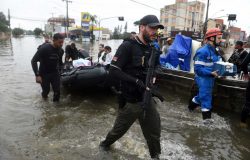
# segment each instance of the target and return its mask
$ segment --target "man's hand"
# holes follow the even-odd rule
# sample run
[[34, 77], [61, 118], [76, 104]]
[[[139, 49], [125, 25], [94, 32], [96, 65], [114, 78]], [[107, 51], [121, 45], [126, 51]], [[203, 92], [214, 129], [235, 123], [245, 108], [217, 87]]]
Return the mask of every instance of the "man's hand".
[[211, 72], [211, 75], [215, 77], [218, 77], [218, 70]]
[[42, 77], [40, 76], [36, 76], [36, 83], [40, 83], [41, 85], [42, 81]]

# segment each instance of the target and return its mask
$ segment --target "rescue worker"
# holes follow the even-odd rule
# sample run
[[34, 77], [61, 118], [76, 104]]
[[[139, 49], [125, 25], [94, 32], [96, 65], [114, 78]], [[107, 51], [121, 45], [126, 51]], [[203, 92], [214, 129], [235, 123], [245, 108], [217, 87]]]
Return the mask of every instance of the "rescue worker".
[[235, 49], [233, 53], [229, 59], [228, 62], [233, 63], [237, 66], [237, 72], [239, 76], [239, 78], [242, 71], [244, 75], [243, 78], [245, 80], [249, 79], [248, 78], [248, 73], [247, 64], [249, 64], [244, 61], [249, 61], [249, 59], [247, 55], [248, 55], [248, 53], [243, 47], [243, 42], [241, 41], [237, 41], [235, 45]]
[[250, 112], [250, 82], [248, 79], [248, 82], [246, 90], [246, 97], [245, 104], [241, 112], [241, 121], [240, 126], [243, 128], [247, 128], [247, 119]]
[[190, 111], [191, 111], [198, 107], [199, 106], [201, 106], [201, 108], [203, 120], [211, 119], [212, 99], [212, 91], [214, 84], [214, 80], [218, 75], [217, 71], [213, 71], [213, 66], [215, 62], [219, 61], [221, 58], [219, 54], [216, 49], [220, 44], [222, 37], [222, 32], [217, 28], [212, 28], [207, 31], [205, 35], [206, 43], [204, 46], [197, 50], [197, 51], [194, 57], [194, 61], [195, 81], [199, 89], [198, 95], [193, 98], [188, 107]]
[[[64, 38], [61, 34], [57, 33], [53, 35], [53, 43], [48, 43], [40, 47], [33, 57], [31, 61], [32, 67], [36, 77], [36, 82], [41, 84], [42, 90], [42, 96], [45, 100], [48, 96], [48, 94], [50, 90], [50, 83], [52, 86], [52, 88], [54, 92], [53, 99], [54, 102], [58, 102], [60, 98], [60, 75], [59, 70], [60, 72], [60, 66], [62, 59], [62, 55], [63, 51], [62, 48], [64, 40]], [[37, 62], [40, 62], [39, 69], [38, 68]]]
[[76, 47], [75, 43], [71, 43], [71, 44], [66, 46], [65, 49], [66, 54], [65, 57], [65, 62], [68, 62], [71, 58], [72, 61], [78, 59], [79, 55], [79, 53]]
[[166, 55], [165, 56], [167, 55], [169, 47], [172, 45], [172, 40], [169, 36], [169, 38], [167, 38], [166, 43], [162, 48], [162, 53]]
[[[248, 80], [247, 89], [246, 87], [245, 103], [243, 108], [241, 112], [241, 121], [240, 126], [244, 128], [248, 127], [247, 126], [247, 123], [246, 123], [248, 116], [250, 112], [250, 83], [249, 76], [248, 72], [249, 72], [248, 66], [250, 62], [250, 56], [249, 58], [250, 53], [248, 53], [244, 58], [240, 60], [241, 64], [241, 70], [243, 71], [244, 75], [244, 80]], [[246, 54], [245, 52], [244, 54]], [[240, 44], [241, 46], [241, 43]]]
[[[135, 38], [128, 41], [124, 41], [119, 47], [115, 55], [112, 60], [110, 67], [110, 74], [115, 78], [121, 80], [121, 95], [119, 101], [119, 109], [117, 117], [113, 127], [106, 137], [105, 141], [102, 141], [100, 145], [101, 149], [108, 150], [110, 146], [117, 140], [123, 136], [134, 122], [138, 119], [144, 136], [147, 142], [150, 154], [152, 158], [158, 159], [161, 152], [160, 141], [160, 135], [161, 131], [160, 118], [159, 114], [155, 107], [155, 102], [151, 100], [151, 103], [145, 111], [141, 105], [140, 105], [143, 99], [143, 94], [145, 90], [145, 85], [144, 85], [146, 78], [145, 72], [147, 69], [148, 61], [150, 57], [153, 45], [151, 47], [150, 43], [154, 41], [157, 37], [156, 33], [159, 28], [163, 29], [164, 27], [159, 22], [158, 18], [153, 15], [148, 15], [143, 17], [140, 21], [139, 30], [139, 34]], [[157, 61], [157, 65], [159, 65], [159, 54], [155, 60]], [[144, 115], [144, 110], [145, 112], [145, 118]]]

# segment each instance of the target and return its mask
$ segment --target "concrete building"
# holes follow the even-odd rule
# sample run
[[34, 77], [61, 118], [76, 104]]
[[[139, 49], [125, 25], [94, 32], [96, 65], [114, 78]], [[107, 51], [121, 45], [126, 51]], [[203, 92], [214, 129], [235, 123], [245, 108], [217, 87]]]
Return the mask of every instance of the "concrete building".
[[241, 30], [241, 28], [231, 26], [230, 28], [229, 26], [230, 39], [233, 39], [235, 41], [240, 40]]
[[207, 29], [214, 28], [218, 28], [222, 30], [224, 29], [224, 20], [222, 19], [208, 19], [207, 24]]
[[203, 18], [204, 20], [205, 3], [198, 1], [193, 1], [189, 2], [186, 0], [176, 0], [176, 4], [167, 5], [163, 8], [161, 9], [160, 18], [161, 23], [165, 26], [164, 32], [162, 32], [166, 35], [169, 35], [171, 31], [189, 31], [198, 32], [202, 30]]
[[[45, 26], [45, 32], [48, 33], [65, 33], [66, 29], [65, 28], [67, 23], [66, 22], [66, 18], [62, 16], [58, 16], [60, 17], [53, 17], [49, 18], [46, 25]], [[75, 20], [73, 18], [69, 18], [69, 27], [73, 27], [75, 24]]]

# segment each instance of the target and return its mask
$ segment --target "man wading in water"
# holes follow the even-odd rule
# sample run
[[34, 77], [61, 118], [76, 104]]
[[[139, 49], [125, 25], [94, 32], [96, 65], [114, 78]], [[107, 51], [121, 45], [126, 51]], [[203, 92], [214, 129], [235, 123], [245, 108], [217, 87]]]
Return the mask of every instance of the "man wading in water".
[[[163, 29], [164, 27], [159, 22], [158, 18], [153, 15], [147, 15], [140, 20], [139, 31], [139, 35], [132, 39], [123, 42], [119, 47], [111, 63], [110, 68], [110, 74], [121, 81], [121, 87], [120, 89], [122, 93], [119, 100], [119, 109], [117, 117], [113, 127], [111, 131], [107, 135], [105, 140], [101, 142], [100, 147], [104, 150], [108, 150], [111, 145], [125, 134], [133, 123], [138, 119], [144, 136], [147, 142], [150, 154], [152, 158], [158, 159], [161, 152], [160, 141], [161, 126], [159, 113], [156, 109], [156, 104], [152, 99], [150, 104], [145, 111], [141, 105], [140, 105], [143, 100], [143, 96], [145, 89], [145, 85], [144, 85], [146, 78], [145, 74], [144, 74], [148, 67], [148, 64], [153, 47], [149, 45], [157, 38], [156, 34], [158, 29]], [[159, 55], [154, 59], [157, 61], [154, 65], [159, 65]]]
[[[36, 77], [36, 82], [41, 84], [42, 90], [42, 96], [45, 100], [47, 98], [50, 90], [50, 83], [52, 86], [52, 88], [54, 92], [53, 101], [55, 102], [59, 101], [60, 97], [60, 76], [59, 69], [60, 71], [60, 66], [62, 63], [62, 58], [63, 52], [62, 48], [64, 40], [64, 37], [58, 33], [56, 33], [53, 37], [53, 42], [52, 44], [48, 43], [41, 46], [38, 50], [34, 56], [31, 61], [32, 67]], [[38, 68], [37, 62], [40, 62], [39, 70]]]

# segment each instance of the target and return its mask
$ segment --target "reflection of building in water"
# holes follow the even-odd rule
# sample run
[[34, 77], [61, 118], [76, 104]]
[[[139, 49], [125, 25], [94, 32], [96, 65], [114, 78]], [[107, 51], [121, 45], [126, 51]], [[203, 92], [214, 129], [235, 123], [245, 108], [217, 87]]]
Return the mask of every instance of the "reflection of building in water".
[[172, 31], [182, 31], [180, 30], [189, 31], [198, 32], [202, 29], [200, 27], [202, 24], [204, 13], [205, 7], [205, 3], [199, 1], [195, 1], [189, 2], [186, 0], [176, 0], [176, 4], [167, 5], [163, 8], [161, 10], [160, 20], [163, 25], [165, 26], [164, 33], [165, 34], [167, 34]]
[[[67, 22], [65, 17], [64, 16], [60, 16], [58, 17], [53, 17], [49, 18], [46, 25], [45, 26], [45, 32], [48, 33], [54, 33], [56, 32], [61, 33], [65, 33], [65, 29]], [[68, 18], [69, 26], [70, 27], [74, 26], [75, 24], [75, 20], [72, 18]]]

